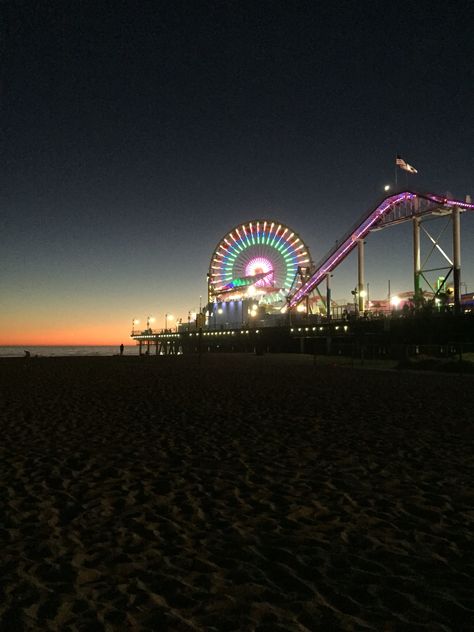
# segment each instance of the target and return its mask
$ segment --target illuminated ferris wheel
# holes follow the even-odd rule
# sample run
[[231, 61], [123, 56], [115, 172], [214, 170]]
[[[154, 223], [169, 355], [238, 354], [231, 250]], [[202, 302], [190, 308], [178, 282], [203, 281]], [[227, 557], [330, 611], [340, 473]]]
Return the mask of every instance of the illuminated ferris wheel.
[[308, 247], [294, 230], [276, 221], [259, 219], [236, 226], [220, 240], [211, 258], [208, 277], [210, 301], [224, 301], [239, 300], [248, 296], [254, 297], [262, 303], [272, 304], [284, 301], [290, 290], [298, 286], [298, 274], [313, 267]]

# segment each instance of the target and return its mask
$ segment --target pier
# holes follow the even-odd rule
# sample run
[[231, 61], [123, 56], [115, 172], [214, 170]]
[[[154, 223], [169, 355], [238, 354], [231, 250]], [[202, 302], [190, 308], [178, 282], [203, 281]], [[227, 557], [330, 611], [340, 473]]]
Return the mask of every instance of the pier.
[[399, 315], [371, 319], [365, 318], [324, 322], [311, 317], [300, 320], [293, 324], [273, 327], [220, 329], [216, 330], [207, 329], [173, 332], [160, 332], [148, 331], [132, 334], [139, 347], [139, 354], [145, 356], [214, 353], [254, 353], [258, 355], [266, 353], [306, 353], [316, 355], [342, 355], [355, 357], [396, 358], [426, 353], [443, 356], [474, 351], [474, 313], [455, 314], [448, 312], [428, 315], [416, 314], [407, 316]]
[[[401, 191], [387, 197], [363, 215], [315, 265], [308, 247], [295, 230], [273, 219], [256, 219], [236, 226], [220, 239], [211, 257], [208, 273], [208, 303], [195, 318], [177, 326], [176, 331], [167, 330], [168, 313], [165, 317], [165, 329], [157, 331], [150, 328], [150, 317], [144, 332], [132, 330], [131, 337], [138, 343], [140, 355], [172, 355], [229, 352], [252, 352], [258, 354], [277, 352], [325, 354], [370, 354], [378, 356], [394, 356], [404, 346], [404, 354], [417, 353], [422, 345], [438, 347], [446, 353], [474, 344], [474, 293], [461, 295], [461, 213], [474, 210], [474, 205], [468, 195], [464, 201], [433, 194]], [[390, 295], [384, 309], [369, 302], [366, 290], [365, 242], [369, 233], [411, 221], [413, 241], [413, 291], [406, 293], [403, 308], [390, 303]], [[358, 255], [353, 305], [344, 310], [338, 309], [332, 302], [330, 276], [355, 248]], [[436, 237], [425, 227], [425, 221], [445, 220], [444, 229]], [[440, 244], [440, 238], [449, 226], [451, 231], [451, 248]], [[442, 266], [428, 263], [434, 252], [442, 256]], [[426, 240], [426, 251], [422, 259], [422, 235]], [[325, 283], [325, 297], [318, 288]]]

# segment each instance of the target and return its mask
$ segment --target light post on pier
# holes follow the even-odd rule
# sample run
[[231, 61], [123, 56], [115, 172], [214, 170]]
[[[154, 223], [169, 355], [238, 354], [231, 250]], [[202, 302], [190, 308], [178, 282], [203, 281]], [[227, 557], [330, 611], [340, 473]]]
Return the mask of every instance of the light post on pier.
[[135, 332], [134, 327], [140, 323], [140, 320], [133, 318], [132, 321], [132, 334], [133, 336]]
[[357, 285], [351, 292], [354, 298], [354, 312], [355, 316], [358, 316], [359, 313], [358, 308], [358, 290]]
[[166, 313], [165, 316], [165, 333], [168, 327], [168, 320], [172, 321], [173, 319], [174, 321], [174, 315]]
[[152, 316], [148, 316], [147, 319], [147, 330], [151, 329], [150, 328], [150, 323], [153, 323], [155, 320], [156, 319]]

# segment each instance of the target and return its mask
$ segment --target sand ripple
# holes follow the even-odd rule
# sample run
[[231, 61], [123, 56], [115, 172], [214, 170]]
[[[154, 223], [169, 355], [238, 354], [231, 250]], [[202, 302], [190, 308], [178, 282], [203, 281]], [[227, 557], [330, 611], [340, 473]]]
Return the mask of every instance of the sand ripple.
[[208, 356], [200, 368], [194, 358], [62, 358], [0, 361], [0, 542], [0, 630], [253, 630], [273, 632], [280, 630], [403, 630], [452, 631], [474, 630], [474, 599], [471, 587], [474, 573], [473, 377], [405, 374], [313, 366], [310, 357]]

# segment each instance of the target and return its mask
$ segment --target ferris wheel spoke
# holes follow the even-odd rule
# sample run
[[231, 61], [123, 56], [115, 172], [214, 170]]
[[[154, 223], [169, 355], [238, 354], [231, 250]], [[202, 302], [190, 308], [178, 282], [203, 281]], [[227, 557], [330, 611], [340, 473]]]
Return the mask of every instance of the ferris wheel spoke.
[[[209, 294], [218, 300], [232, 300], [233, 292], [222, 294], [223, 289], [243, 277], [257, 277], [255, 281], [258, 287], [271, 287], [277, 291], [265, 292], [260, 300], [266, 303], [280, 301], [287, 292], [297, 272], [298, 264], [303, 260], [312, 261], [307, 247], [295, 231], [274, 220], [251, 220], [234, 227], [218, 244], [212, 256], [209, 268]], [[239, 288], [238, 283], [235, 287], [238, 293]]]

